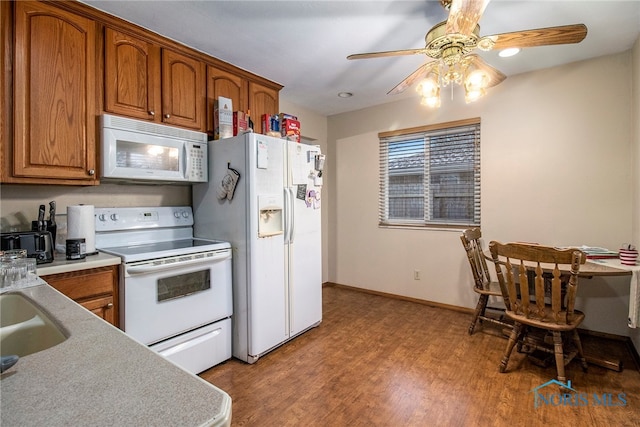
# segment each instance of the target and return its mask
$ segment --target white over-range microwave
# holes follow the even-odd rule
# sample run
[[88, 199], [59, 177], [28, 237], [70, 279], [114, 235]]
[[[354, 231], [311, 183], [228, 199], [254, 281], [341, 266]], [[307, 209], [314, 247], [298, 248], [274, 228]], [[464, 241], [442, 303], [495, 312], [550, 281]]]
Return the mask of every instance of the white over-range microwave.
[[208, 181], [207, 134], [179, 128], [116, 116], [105, 114], [100, 117], [101, 139], [101, 179], [127, 182], [154, 183], [200, 183]]

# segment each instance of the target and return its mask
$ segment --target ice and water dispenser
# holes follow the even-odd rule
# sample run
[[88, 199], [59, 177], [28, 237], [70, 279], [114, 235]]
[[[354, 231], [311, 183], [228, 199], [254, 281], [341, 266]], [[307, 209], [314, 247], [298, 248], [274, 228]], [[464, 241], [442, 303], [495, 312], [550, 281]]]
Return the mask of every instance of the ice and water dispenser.
[[258, 197], [258, 210], [259, 214], [258, 231], [258, 237], [268, 237], [283, 234], [284, 231], [282, 196], [270, 195], [263, 195]]

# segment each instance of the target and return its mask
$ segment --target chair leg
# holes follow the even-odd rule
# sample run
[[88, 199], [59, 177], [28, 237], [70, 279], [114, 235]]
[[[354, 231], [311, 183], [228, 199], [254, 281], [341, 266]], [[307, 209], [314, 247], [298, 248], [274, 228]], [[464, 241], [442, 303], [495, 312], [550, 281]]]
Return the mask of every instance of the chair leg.
[[480, 315], [484, 315], [486, 307], [488, 300], [488, 295], [481, 294], [478, 301], [471, 324], [468, 331], [469, 335], [473, 334], [476, 324]]
[[578, 355], [579, 355], [583, 370], [585, 372], [587, 371], [588, 365], [585, 357], [583, 351], [580, 338], [577, 330], [575, 328], [573, 331], [573, 341], [578, 351]]
[[522, 324], [515, 322], [512, 330], [502, 359], [499, 368], [500, 373], [504, 373], [506, 370], [510, 356], [515, 345], [519, 340], [523, 328]]
[[563, 349], [562, 336], [561, 332], [557, 331], [553, 331], [553, 338], [555, 359], [558, 377], [557, 379], [561, 382], [566, 383], [565, 369]]

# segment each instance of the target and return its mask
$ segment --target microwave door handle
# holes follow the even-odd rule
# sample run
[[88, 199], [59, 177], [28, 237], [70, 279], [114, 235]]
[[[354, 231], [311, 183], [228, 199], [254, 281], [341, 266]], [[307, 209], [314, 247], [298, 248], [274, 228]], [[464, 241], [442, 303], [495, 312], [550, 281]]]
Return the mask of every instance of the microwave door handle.
[[183, 143], [185, 144], [182, 144], [182, 150], [183, 152], [181, 158], [182, 156], [183, 162], [183, 177], [186, 178], [190, 176], [190, 170], [191, 166], [190, 164], [189, 157], [187, 154], [189, 148], [187, 143]]
[[178, 268], [191, 265], [203, 263], [210, 263], [216, 261], [222, 261], [231, 258], [231, 252], [225, 252], [211, 257], [201, 258], [179, 262], [168, 264], [164, 264], [156, 265], [150, 264], [130, 266], [125, 267], [128, 274], [142, 274], [155, 272]]

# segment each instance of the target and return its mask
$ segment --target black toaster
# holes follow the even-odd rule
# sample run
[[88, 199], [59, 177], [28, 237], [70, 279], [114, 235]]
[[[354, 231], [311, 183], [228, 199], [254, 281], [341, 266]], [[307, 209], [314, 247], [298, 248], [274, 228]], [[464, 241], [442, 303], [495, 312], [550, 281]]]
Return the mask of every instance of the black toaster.
[[36, 259], [37, 264], [43, 264], [53, 262], [54, 251], [52, 235], [47, 231], [27, 231], [23, 232], [18, 232], [2, 233], [0, 236], [0, 250], [23, 249], [27, 250], [27, 257]]

